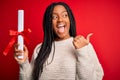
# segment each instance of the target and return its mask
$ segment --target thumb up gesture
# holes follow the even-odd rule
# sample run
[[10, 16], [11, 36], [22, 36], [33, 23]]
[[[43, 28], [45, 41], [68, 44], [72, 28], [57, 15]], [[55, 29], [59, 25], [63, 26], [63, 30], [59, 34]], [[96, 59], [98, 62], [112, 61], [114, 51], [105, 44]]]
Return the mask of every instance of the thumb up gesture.
[[89, 44], [90, 38], [93, 34], [94, 33], [89, 33], [91, 34], [88, 34], [86, 38], [84, 36], [80, 35], [75, 37], [73, 41], [73, 46], [74, 44], [75, 49], [78, 49], [83, 47]]

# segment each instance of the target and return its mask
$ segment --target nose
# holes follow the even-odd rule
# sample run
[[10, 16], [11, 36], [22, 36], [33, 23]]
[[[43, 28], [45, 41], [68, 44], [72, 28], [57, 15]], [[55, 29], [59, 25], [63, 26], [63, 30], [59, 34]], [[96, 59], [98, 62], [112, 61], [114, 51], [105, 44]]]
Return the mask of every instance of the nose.
[[58, 18], [58, 22], [61, 22], [63, 20], [62, 17], [59, 16]]

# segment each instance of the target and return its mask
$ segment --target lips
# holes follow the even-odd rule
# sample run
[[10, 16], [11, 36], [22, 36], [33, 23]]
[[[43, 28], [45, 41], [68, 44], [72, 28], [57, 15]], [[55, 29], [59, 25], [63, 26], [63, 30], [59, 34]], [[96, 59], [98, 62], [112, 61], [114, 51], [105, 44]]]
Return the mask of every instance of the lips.
[[58, 24], [57, 29], [57, 30], [59, 33], [63, 33], [65, 30], [65, 25], [63, 24]]

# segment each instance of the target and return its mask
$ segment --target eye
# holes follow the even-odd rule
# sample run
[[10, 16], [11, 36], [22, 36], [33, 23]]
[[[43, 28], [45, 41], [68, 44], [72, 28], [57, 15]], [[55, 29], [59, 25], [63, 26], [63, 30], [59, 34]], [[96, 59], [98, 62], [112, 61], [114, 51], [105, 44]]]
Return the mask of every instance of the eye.
[[54, 20], [56, 20], [58, 18], [57, 15], [53, 15], [52, 18]]
[[62, 17], [64, 18], [68, 17], [68, 14], [63, 14]]

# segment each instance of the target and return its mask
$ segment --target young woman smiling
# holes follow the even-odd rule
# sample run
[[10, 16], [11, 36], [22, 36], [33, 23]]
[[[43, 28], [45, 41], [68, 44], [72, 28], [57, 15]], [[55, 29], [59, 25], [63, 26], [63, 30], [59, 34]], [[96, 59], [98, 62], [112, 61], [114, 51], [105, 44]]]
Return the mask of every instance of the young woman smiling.
[[[24, 47], [24, 51], [18, 50], [16, 45], [15, 50], [15, 57], [16, 61], [20, 64], [20, 80], [102, 80], [103, 76], [104, 75], [103, 70], [96, 55], [95, 51], [91, 43], [90, 42], [90, 37], [92, 34], [93, 33], [88, 34], [86, 38], [83, 36], [82, 35], [76, 36], [76, 26], [74, 17], [71, 10], [68, 5], [62, 2], [57, 2], [59, 3], [53, 3], [47, 7], [47, 8], [44, 15], [43, 24], [44, 38], [43, 42], [37, 45], [34, 51], [31, 62], [29, 64], [28, 57], [28, 50], [26, 46]], [[18, 56], [21, 55], [22, 51], [24, 53], [24, 57], [23, 59], [19, 59]]]

